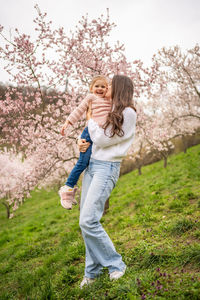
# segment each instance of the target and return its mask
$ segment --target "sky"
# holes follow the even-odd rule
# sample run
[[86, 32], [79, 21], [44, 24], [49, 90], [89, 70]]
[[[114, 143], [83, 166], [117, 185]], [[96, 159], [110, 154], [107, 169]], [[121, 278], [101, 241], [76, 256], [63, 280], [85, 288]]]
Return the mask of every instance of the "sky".
[[[110, 20], [117, 25], [111, 33], [110, 40], [112, 42], [119, 41], [125, 44], [125, 52], [129, 61], [140, 59], [148, 66], [151, 62], [151, 56], [164, 46], [168, 47], [178, 45], [184, 49], [191, 48], [197, 43], [200, 43], [200, 0], [35, 0], [0, 0], [0, 23], [4, 28], [4, 33], [9, 33], [9, 30], [13, 31], [17, 28], [22, 32], [32, 35], [34, 26], [33, 19], [37, 15], [33, 5], [38, 4], [42, 12], [46, 12], [49, 19], [52, 20], [55, 27], [63, 26], [66, 32], [73, 30], [80, 19], [88, 13], [89, 18], [93, 19], [101, 16], [101, 14], [106, 15], [106, 8], [109, 8]], [[5, 82], [10, 78], [3, 69], [3, 64], [0, 60], [0, 81]], [[2, 40], [0, 37], [0, 45], [2, 45]]]

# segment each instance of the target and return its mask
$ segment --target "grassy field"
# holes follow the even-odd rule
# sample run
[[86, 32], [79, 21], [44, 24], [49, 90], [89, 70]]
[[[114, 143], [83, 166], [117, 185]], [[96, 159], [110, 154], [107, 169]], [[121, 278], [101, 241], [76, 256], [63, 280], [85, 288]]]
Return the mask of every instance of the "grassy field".
[[143, 168], [143, 176], [138, 176], [136, 170], [121, 177], [111, 195], [109, 212], [102, 218], [102, 223], [127, 265], [127, 272], [122, 278], [114, 282], [110, 282], [107, 270], [90, 286], [80, 291], [79, 287], [84, 271], [84, 245], [78, 224], [79, 210], [77, 206], [70, 211], [66, 211], [60, 206], [59, 199], [56, 191], [46, 191], [42, 190], [32, 193], [32, 198], [27, 200], [24, 205], [17, 210], [13, 219], [7, 220], [5, 209], [1, 204], [0, 217], [0, 299], [59, 299], [156, 299], [200, 299], [200, 146], [196, 146], [189, 149], [187, 154], [182, 153], [170, 157], [167, 169], [162, 168], [163, 162], [158, 162]]

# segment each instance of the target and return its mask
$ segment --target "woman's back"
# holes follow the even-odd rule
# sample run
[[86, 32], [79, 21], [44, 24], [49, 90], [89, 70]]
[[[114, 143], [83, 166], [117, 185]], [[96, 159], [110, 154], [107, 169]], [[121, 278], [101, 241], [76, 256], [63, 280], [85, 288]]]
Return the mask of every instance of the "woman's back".
[[121, 161], [126, 154], [133, 141], [135, 133], [136, 119], [136, 114], [135, 110], [130, 107], [126, 107], [122, 112], [123, 116], [123, 122], [122, 129], [125, 134], [121, 137], [116, 134], [112, 137], [110, 137], [110, 126], [106, 130], [106, 136], [104, 130], [97, 125], [91, 118], [88, 123], [88, 127], [91, 138], [93, 142], [92, 153], [91, 157], [98, 160], [109, 161]]

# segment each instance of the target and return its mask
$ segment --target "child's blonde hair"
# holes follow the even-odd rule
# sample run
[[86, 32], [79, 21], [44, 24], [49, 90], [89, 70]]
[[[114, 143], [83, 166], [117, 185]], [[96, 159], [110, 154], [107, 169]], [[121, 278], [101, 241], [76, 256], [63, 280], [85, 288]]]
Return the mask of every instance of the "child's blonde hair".
[[93, 78], [91, 82], [89, 88], [91, 93], [92, 91], [92, 89], [94, 85], [96, 82], [96, 81], [101, 80], [105, 82], [106, 86], [108, 86], [109, 82], [108, 78], [104, 77], [106, 76], [100, 75], [98, 75], [94, 77]]

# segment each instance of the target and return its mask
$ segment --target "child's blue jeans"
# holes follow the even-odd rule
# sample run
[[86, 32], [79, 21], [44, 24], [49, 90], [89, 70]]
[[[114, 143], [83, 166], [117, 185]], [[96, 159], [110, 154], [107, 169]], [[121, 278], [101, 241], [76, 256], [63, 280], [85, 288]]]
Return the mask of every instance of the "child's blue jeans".
[[86, 152], [80, 152], [80, 156], [76, 164], [72, 170], [65, 184], [66, 185], [72, 188], [76, 185], [79, 178], [81, 174], [87, 167], [89, 163], [92, 149], [92, 141], [90, 138], [89, 132], [88, 131], [88, 127], [86, 127], [83, 131], [81, 135], [81, 139], [85, 139], [88, 142], [90, 142], [90, 146], [88, 148]]

